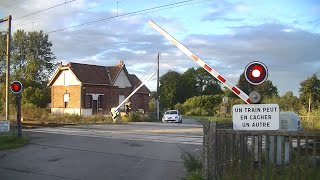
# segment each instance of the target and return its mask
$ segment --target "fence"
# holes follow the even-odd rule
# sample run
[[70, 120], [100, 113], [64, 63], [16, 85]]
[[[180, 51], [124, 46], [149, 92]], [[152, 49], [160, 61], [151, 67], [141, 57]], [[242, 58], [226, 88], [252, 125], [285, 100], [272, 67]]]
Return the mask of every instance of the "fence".
[[276, 179], [320, 179], [320, 132], [261, 131], [237, 131], [231, 129], [232, 124], [219, 124], [215, 122], [204, 122], [204, 139], [203, 143], [205, 176], [209, 179]]

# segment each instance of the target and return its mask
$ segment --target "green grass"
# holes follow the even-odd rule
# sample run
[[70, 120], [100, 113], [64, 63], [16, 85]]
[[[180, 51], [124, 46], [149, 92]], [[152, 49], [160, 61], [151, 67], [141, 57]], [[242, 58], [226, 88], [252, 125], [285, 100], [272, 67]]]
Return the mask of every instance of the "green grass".
[[208, 116], [184, 116], [182, 117], [187, 118], [199, 120], [207, 120], [211, 121], [224, 122], [232, 122], [232, 117], [224, 117], [220, 116], [222, 117]]
[[0, 150], [2, 150], [18, 148], [28, 143], [28, 138], [26, 137], [22, 137], [20, 138], [16, 136], [0, 136]]
[[182, 180], [203, 180], [205, 179], [204, 175], [203, 166], [202, 162], [199, 156], [197, 156], [194, 154], [187, 152], [184, 151], [181, 157], [183, 161], [184, 166], [187, 172], [187, 174], [185, 178], [182, 178]]

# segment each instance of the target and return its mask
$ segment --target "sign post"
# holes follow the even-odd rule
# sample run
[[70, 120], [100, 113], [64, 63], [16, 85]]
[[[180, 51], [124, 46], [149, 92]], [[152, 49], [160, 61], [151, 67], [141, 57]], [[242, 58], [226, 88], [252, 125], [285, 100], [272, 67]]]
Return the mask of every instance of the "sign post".
[[14, 81], [14, 82], [10, 84], [10, 88], [13, 93], [14, 95], [15, 93], [16, 99], [16, 103], [17, 119], [18, 136], [18, 137], [22, 137], [21, 119], [21, 95], [22, 87], [22, 83], [18, 81]]

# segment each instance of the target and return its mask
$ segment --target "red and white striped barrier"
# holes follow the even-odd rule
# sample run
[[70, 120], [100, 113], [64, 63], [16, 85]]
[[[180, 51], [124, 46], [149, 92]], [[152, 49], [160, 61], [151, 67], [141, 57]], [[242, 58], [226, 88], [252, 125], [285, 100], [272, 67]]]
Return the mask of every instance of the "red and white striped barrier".
[[150, 20], [148, 24], [160, 33], [167, 39], [170, 41], [184, 53], [189, 57], [194, 60], [194, 61], [217, 79], [226, 86], [239, 97], [243, 100], [248, 104], [250, 104], [249, 96], [240, 89], [228, 81], [216, 71], [207, 64], [191, 51], [173, 37], [168, 33], [152, 21]]

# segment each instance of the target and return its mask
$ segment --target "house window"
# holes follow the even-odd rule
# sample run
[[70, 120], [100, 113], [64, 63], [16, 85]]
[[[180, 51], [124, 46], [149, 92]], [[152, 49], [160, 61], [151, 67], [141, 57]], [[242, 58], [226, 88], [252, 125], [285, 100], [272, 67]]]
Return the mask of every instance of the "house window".
[[87, 95], [87, 108], [92, 108], [92, 95]]
[[101, 94], [98, 98], [98, 108], [102, 108], [102, 106], [103, 96]]
[[64, 99], [64, 108], [67, 108], [68, 107], [68, 103], [70, 98], [70, 95], [68, 94], [64, 94], [63, 101]]

